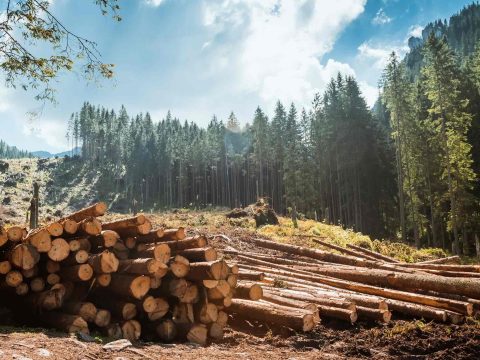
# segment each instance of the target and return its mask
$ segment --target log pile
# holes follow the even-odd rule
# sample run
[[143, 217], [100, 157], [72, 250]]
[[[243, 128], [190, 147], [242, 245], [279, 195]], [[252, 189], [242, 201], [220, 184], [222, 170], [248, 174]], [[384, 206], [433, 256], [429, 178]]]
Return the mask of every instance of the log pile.
[[393, 314], [408, 318], [424, 319], [457, 324], [464, 322], [467, 317], [480, 314], [480, 265], [458, 265], [458, 257], [451, 257], [441, 260], [407, 264], [381, 254], [355, 246], [344, 248], [315, 239], [313, 240], [329, 250], [335, 250], [343, 254], [280, 243], [262, 239], [252, 239], [248, 241], [257, 247], [276, 251], [272, 254], [240, 251], [230, 246], [224, 251], [234, 258], [242, 270], [239, 274], [239, 279], [247, 281], [255, 280], [263, 283], [263, 299], [280, 305], [306, 309], [315, 304], [321, 318], [331, 318], [353, 323], [358, 320], [376, 321], [382, 323], [389, 323]]
[[7, 229], [0, 228], [0, 301], [25, 321], [69, 332], [100, 332], [111, 338], [142, 339], [165, 342], [188, 341], [202, 344], [222, 338], [229, 317], [262, 322], [299, 331], [311, 331], [324, 319], [353, 323], [360, 321], [388, 323], [393, 315], [442, 322], [459, 323], [480, 311], [480, 265], [458, 265], [458, 258], [412, 264], [406, 264], [380, 254], [352, 246], [347, 249], [318, 241], [326, 250], [313, 249], [258, 239], [246, 239], [258, 252], [239, 251], [230, 246], [222, 250], [212, 247], [206, 236], [188, 234], [184, 228], [153, 228], [148, 218], [142, 214], [111, 221], [101, 220], [107, 209], [105, 203], [98, 203], [27, 233], [23, 227], [12, 226]]
[[204, 344], [210, 339], [221, 339], [228, 319], [226, 308], [232, 305], [233, 293], [237, 284], [239, 270], [236, 265], [228, 265], [207, 242], [207, 238], [202, 235], [188, 236], [184, 228], [170, 229], [153, 229], [150, 220], [142, 214], [113, 221], [101, 221], [107, 207], [104, 203], [98, 203], [39, 228], [28, 232], [21, 227], [13, 226], [7, 229], [0, 228], [0, 254], [1, 292], [0, 301], [11, 309], [19, 318], [28, 320], [31, 324], [52, 327], [61, 331], [89, 333], [96, 330], [108, 336], [136, 340], [140, 338], [161, 341], [189, 341]]

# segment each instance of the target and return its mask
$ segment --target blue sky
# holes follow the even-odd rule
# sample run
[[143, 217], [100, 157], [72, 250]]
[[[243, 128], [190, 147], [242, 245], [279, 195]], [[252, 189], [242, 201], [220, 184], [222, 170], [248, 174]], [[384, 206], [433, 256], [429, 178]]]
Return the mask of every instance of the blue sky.
[[[169, 109], [178, 117], [206, 125], [214, 113], [223, 120], [233, 110], [242, 123], [250, 122], [255, 109], [259, 105], [270, 115], [277, 99], [287, 104], [293, 101], [300, 107], [308, 107], [315, 93], [323, 90], [330, 77], [339, 72], [355, 75], [368, 102], [372, 104], [377, 94], [377, 84], [387, 56], [392, 50], [405, 54], [407, 38], [432, 20], [449, 17], [471, 1], [455, 0], [185, 0], [120, 0], [122, 21], [118, 23], [100, 15], [92, 1], [50, 0], [53, 12], [76, 33], [97, 42], [103, 61], [116, 64], [114, 81], [106, 80], [96, 83], [85, 83], [78, 74], [63, 74], [57, 82], [57, 105], [37, 103], [33, 98], [35, 93], [6, 88], [0, 82], [0, 136], [11, 144], [30, 151], [45, 150], [56, 152], [67, 149], [65, 134], [67, 120], [72, 112], [77, 111], [85, 101], [117, 109], [123, 104], [130, 115], [149, 111], [154, 120], [161, 120]], [[27, 114], [33, 111], [41, 114], [33, 120]], [[4, 1], [0, 0], [0, 13]]]

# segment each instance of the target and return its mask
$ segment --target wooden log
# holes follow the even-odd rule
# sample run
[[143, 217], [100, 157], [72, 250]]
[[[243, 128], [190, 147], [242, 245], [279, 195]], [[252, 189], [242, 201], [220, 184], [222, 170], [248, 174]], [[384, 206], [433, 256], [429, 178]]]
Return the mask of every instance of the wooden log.
[[459, 272], [467, 272], [480, 273], [480, 265], [460, 265], [438, 264], [426, 264], [410, 263], [412, 264], [406, 263], [398, 264], [403, 267], [415, 269], [430, 270], [446, 271]]
[[160, 269], [166, 269], [166, 265], [160, 261], [152, 258], [135, 258], [137, 259], [119, 260], [118, 273], [126, 273], [144, 275], [152, 275], [158, 273]]
[[70, 219], [78, 223], [82, 221], [87, 218], [103, 216], [108, 208], [104, 202], [99, 202], [88, 207], [75, 212], [68, 215], [64, 218], [62, 220]]
[[196, 318], [200, 323], [204, 324], [208, 324], [212, 323], [216, 321], [218, 317], [218, 309], [216, 305], [212, 303], [206, 302], [205, 302], [201, 304], [200, 303], [196, 310], [198, 314]]
[[43, 277], [34, 277], [30, 282], [30, 288], [32, 292], [40, 292], [44, 290], [46, 285]]
[[[266, 240], [253, 238], [253, 239], [249, 240], [258, 246], [274, 250], [283, 251], [288, 253], [311, 258], [327, 262], [361, 267], [399, 271], [406, 272], [405, 269], [395, 264], [390, 264], [383, 262], [376, 262], [364, 259], [360, 259], [352, 256], [335, 254], [334, 253], [292, 245]], [[413, 271], [409, 272], [413, 274]]]
[[163, 342], [167, 342], [167, 343], [172, 341], [176, 338], [177, 334], [177, 329], [175, 323], [170, 319], [166, 319], [160, 322], [159, 322], [157, 326], [156, 327], [156, 332], [158, 336]]
[[140, 275], [141, 276], [126, 274], [112, 274], [111, 282], [108, 288], [112, 291], [118, 295], [123, 296], [130, 296], [136, 299], [142, 299], [147, 293], [150, 288], [150, 279], [148, 276]]
[[[208, 300], [219, 300], [223, 299], [231, 294], [232, 288], [229, 283], [225, 280], [219, 280], [217, 286], [213, 288], [207, 289]], [[243, 298], [254, 300], [259, 300], [257, 299], [251, 299], [248, 290], [252, 287], [254, 287], [254, 283], [245, 283], [243, 284], [246, 289], [243, 289], [243, 293], [246, 295]], [[252, 297], [256, 294], [258, 289], [252, 289]]]
[[133, 237], [131, 238], [136, 237], [140, 235], [146, 235], [151, 231], [152, 227], [151, 222], [147, 219], [146, 218], [144, 223], [140, 225], [130, 226], [116, 230], [122, 238]]
[[24, 236], [24, 230], [22, 227], [18, 226], [10, 226], [6, 231], [8, 240], [15, 242], [21, 241]]
[[149, 244], [158, 242], [163, 236], [164, 234], [164, 230], [165, 229], [162, 228], [158, 229], [150, 230], [148, 234], [140, 235], [137, 236], [137, 243], [145, 243]]
[[243, 281], [238, 283], [236, 288], [235, 289], [235, 296], [239, 298], [251, 300], [255, 301], [258, 300], [262, 299], [263, 295], [263, 290], [261, 286], [259, 284], [251, 282], [245, 282]]
[[8, 273], [11, 269], [12, 267], [10, 261], [6, 260], [4, 261], [0, 261], [0, 274], [4, 275]]
[[184, 228], [180, 227], [176, 229], [164, 229], [162, 238], [160, 239], [163, 241], [182, 240], [186, 238], [186, 232]]
[[172, 312], [172, 319], [175, 323], [176, 324], [180, 324], [184, 323], [187, 324], [191, 324], [195, 322], [195, 318], [193, 306], [192, 304], [184, 303], [179, 303], [181, 304], [176, 304]]
[[183, 295], [178, 297], [179, 301], [182, 303], [195, 303], [198, 301], [199, 297], [199, 292], [198, 287], [197, 285], [193, 283], [187, 282], [187, 286], [186, 290]]
[[215, 249], [211, 247], [206, 247], [202, 248], [196, 248], [188, 249], [176, 252], [176, 254], [184, 257], [191, 262], [208, 262], [217, 260], [217, 253]]
[[46, 280], [47, 284], [52, 285], [54, 285], [60, 283], [61, 279], [59, 275], [55, 273], [50, 273], [49, 275], [48, 273]]
[[94, 322], [97, 314], [97, 307], [91, 302], [72, 301], [68, 301], [63, 304], [62, 308], [65, 313], [73, 315], [77, 315], [83, 318], [87, 322]]
[[68, 256], [70, 252], [70, 247], [68, 242], [62, 238], [55, 238], [51, 243], [51, 247], [47, 254], [50, 259], [58, 262], [66, 259]]
[[160, 288], [160, 287], [162, 283], [162, 277], [166, 275], [166, 273], [168, 270], [167, 266], [166, 269], [165, 274], [161, 274], [163, 275], [160, 277], [155, 276], [157, 275], [151, 276], [150, 277], [151, 281], [150, 288], [152, 289], [156, 289]]
[[136, 238], [134, 237], [127, 237], [126, 239], [125, 237], [124, 243], [127, 248], [131, 250], [136, 248]]
[[82, 317], [74, 315], [67, 314], [60, 312], [54, 311], [43, 313], [41, 317], [42, 322], [49, 326], [68, 333], [74, 333], [81, 332], [79, 333], [89, 334], [88, 324]]
[[1, 225], [0, 228], [0, 246], [2, 246], [6, 244], [9, 240], [8, 233]]
[[73, 235], [78, 231], [78, 222], [72, 219], [67, 219], [60, 221], [61, 226], [62, 225], [64, 234]]
[[177, 329], [177, 333], [179, 338], [188, 340], [190, 342], [195, 343], [201, 345], [206, 345], [208, 338], [208, 328], [203, 324], [177, 323], [176, 325]]
[[62, 288], [56, 288], [52, 287], [52, 289], [36, 293], [30, 293], [24, 297], [26, 303], [29, 307], [35, 311], [39, 311], [43, 310], [50, 311], [55, 309], [59, 309], [62, 305], [64, 300], [65, 294], [65, 290]]
[[133, 226], [133, 227], [144, 224], [146, 220], [146, 219], [145, 215], [141, 214], [135, 216], [116, 220], [108, 222], [104, 222], [102, 225], [103, 230], [110, 230], [115, 231], [118, 233], [119, 230], [131, 227]]
[[100, 235], [92, 237], [91, 236], [89, 240], [93, 247], [97, 247], [110, 248], [114, 246], [120, 238], [119, 234], [117, 232], [110, 230], [102, 230], [100, 234]]
[[190, 270], [187, 275], [187, 279], [193, 281], [199, 281], [207, 279], [218, 280], [222, 280], [222, 274], [223, 270], [226, 265], [225, 261], [221, 260], [210, 262], [206, 262], [190, 263]]
[[45, 226], [46, 230], [50, 233], [50, 235], [54, 237], [58, 237], [62, 235], [64, 230], [63, 225], [59, 222], [54, 222]]
[[36, 265], [40, 259], [40, 255], [35, 247], [30, 244], [22, 243], [15, 246], [8, 254], [8, 258], [12, 265], [19, 268], [26, 270], [32, 269]]
[[51, 236], [49, 232], [44, 228], [39, 228], [30, 231], [24, 239], [24, 243], [30, 244], [36, 248], [39, 253], [46, 253], [50, 250], [51, 246]]
[[101, 234], [102, 229], [102, 225], [99, 220], [93, 217], [89, 217], [79, 222], [78, 226], [79, 228], [77, 233], [92, 236], [97, 236]]
[[111, 323], [106, 326], [101, 328], [101, 331], [103, 335], [110, 339], [121, 339], [123, 336], [122, 330], [120, 324], [116, 323]]
[[58, 273], [62, 279], [62, 280], [76, 282], [87, 281], [91, 279], [93, 275], [93, 271], [92, 267], [88, 264], [80, 264], [78, 265], [70, 266], [61, 268]]
[[137, 315], [137, 305], [133, 302], [120, 298], [114, 294], [108, 291], [103, 291], [103, 288], [102, 291], [94, 291], [89, 297], [93, 302], [102, 308], [109, 310], [114, 317], [120, 319], [125, 320], [129, 320], [134, 319]]
[[437, 259], [422, 261], [415, 263], [418, 264], [460, 264], [460, 257], [456, 255], [455, 256], [451, 256]]
[[440, 270], [436, 270], [422, 269], [422, 271], [427, 273], [441, 276], [452, 277], [476, 278], [479, 279], [480, 277], [480, 273], [476, 272], [464, 272], [454, 271]]
[[154, 258], [162, 262], [163, 263], [167, 264], [171, 256], [171, 251], [170, 247], [166, 244], [163, 243], [161, 244], [154, 245], [154, 246], [142, 251], [138, 251], [135, 253], [135, 257], [146, 258]]
[[14, 288], [16, 296], [23, 296], [27, 295], [29, 291], [29, 287], [27, 283], [23, 282], [22, 283], [18, 285], [18, 286]]
[[269, 288], [269, 291], [279, 294], [286, 297], [307, 302], [312, 302], [318, 305], [340, 308], [351, 310], [355, 310], [356, 306], [354, 302], [347, 299], [343, 297], [337, 297], [333, 294], [328, 292], [322, 293], [317, 293], [315, 296], [306, 292], [287, 289]]
[[12, 287], [16, 287], [23, 282], [23, 276], [21, 272], [17, 270], [10, 270], [5, 276], [5, 282], [8, 286]]
[[235, 288], [237, 286], [238, 280], [238, 275], [234, 274], [229, 274], [226, 281], [228, 283], [231, 288]]
[[268, 292], [264, 292], [262, 299], [269, 302], [290, 307], [302, 309], [309, 311], [311, 311], [314, 316], [314, 320], [317, 324], [320, 322], [320, 318], [319, 314], [318, 305], [311, 303], [305, 302], [300, 300], [296, 300], [277, 295], [273, 293]]
[[222, 328], [226, 327], [226, 326], [228, 322], [228, 314], [224, 311], [218, 311], [218, 315], [216, 323], [223, 327]]
[[373, 251], [351, 244], [347, 244], [348, 247], [355, 250], [363, 253], [371, 257], [376, 258], [380, 260], [382, 260], [388, 263], [400, 264], [401, 262], [400, 261], [388, 256], [381, 254], [377, 252]]
[[224, 335], [224, 330], [217, 322], [210, 324], [208, 332], [209, 337], [215, 340], [219, 340], [223, 339]]
[[[284, 275], [290, 276], [294, 273], [295, 277], [344, 289], [393, 299], [412, 302], [436, 307], [452, 311], [456, 311], [467, 314], [472, 313], [474, 307], [470, 304], [429, 296], [415, 294], [407, 291], [389, 289], [367, 284], [379, 284], [382, 286], [414, 288], [436, 291], [447, 288], [446, 293], [453, 293], [468, 296], [469, 293], [476, 294], [480, 292], [480, 287], [473, 289], [468, 289], [467, 286], [474, 286], [475, 282], [469, 279], [457, 278], [446, 278], [432, 275], [430, 276], [421, 276], [409, 274], [395, 273], [372, 269], [363, 271], [339, 270], [334, 270], [340, 274], [346, 273], [345, 277], [353, 278], [354, 281], [345, 280], [328, 276], [317, 275], [313, 276], [308, 272], [296, 270], [292, 271], [291, 267], [273, 264], [259, 260], [254, 260], [254, 262], [271, 267], [278, 268], [272, 272], [271, 268], [259, 267], [255, 267], [252, 269]], [[328, 269], [324, 269], [324, 273], [330, 273]], [[452, 282], [451, 279], [457, 280], [459, 282]], [[451, 283], [452, 288], [448, 288]]]
[[72, 266], [74, 265], [87, 263], [88, 260], [90, 255], [87, 251], [83, 250], [79, 250], [74, 252], [70, 252], [69, 256], [64, 260], [62, 261], [61, 265], [64, 266]]
[[110, 285], [111, 281], [111, 274], [97, 274], [96, 277], [96, 282], [99, 286], [103, 287], [107, 287]]
[[232, 304], [229, 310], [245, 318], [269, 323], [294, 329], [294, 330], [307, 332], [312, 330], [316, 326], [314, 316], [310, 311], [284, 306], [263, 301], [255, 301], [240, 299], [233, 299]]
[[109, 325], [111, 321], [111, 312], [106, 309], [97, 309], [97, 313], [95, 317], [94, 323], [99, 327], [105, 327]]
[[386, 301], [390, 309], [396, 312], [413, 317], [419, 319], [433, 320], [441, 322], [447, 322], [447, 316], [445, 311], [440, 309], [428, 306], [406, 302], [397, 300], [387, 299]]
[[378, 259], [372, 256], [356, 251], [332, 244], [325, 242], [321, 240], [313, 238], [313, 242], [314, 242], [330, 249], [332, 249], [348, 255], [360, 258], [362, 258], [374, 261], [378, 260]]
[[78, 250], [84, 250], [88, 252], [91, 252], [92, 249], [91, 244], [88, 238], [87, 238], [81, 237], [83, 238], [79, 238], [75, 239], [78, 241]]
[[197, 248], [203, 248], [207, 246], [208, 242], [206, 237], [202, 235], [198, 235], [191, 237], [180, 240], [168, 241], [162, 243], [167, 244], [171, 249], [172, 253], [176, 253], [179, 251], [183, 251], [188, 249]]
[[177, 255], [171, 259], [168, 265], [170, 270], [176, 277], [181, 278], [185, 277], [189, 272], [190, 268], [190, 264], [189, 260], [182, 256], [178, 255]]
[[167, 277], [162, 282], [161, 286], [156, 293], [161, 294], [167, 294], [170, 296], [175, 297], [179, 299], [183, 297], [186, 293], [190, 283], [183, 278]]
[[88, 263], [96, 274], [108, 274], [117, 271], [119, 266], [119, 261], [116, 257], [114, 253], [108, 250], [105, 250], [99, 254], [91, 255], [88, 260]]
[[367, 307], [357, 306], [356, 309], [358, 316], [359, 320], [373, 320], [382, 323], [386, 324], [390, 322], [392, 314], [389, 310], [384, 310], [369, 308]]
[[230, 273], [233, 274], [238, 275], [239, 271], [240, 271], [239, 266], [235, 263], [231, 264], [228, 264], [229, 270]]
[[24, 278], [32, 278], [38, 275], [39, 272], [38, 265], [36, 265], [31, 269], [26, 270], [22, 269], [21, 272]]
[[241, 269], [238, 275], [238, 279], [241, 280], [259, 281], [263, 281], [265, 277], [265, 275], [263, 272], [259, 272], [242, 269]]
[[133, 320], [124, 321], [121, 326], [123, 338], [127, 339], [131, 341], [135, 341], [139, 339], [141, 335], [141, 324], [136, 320], [131, 319]]
[[[130, 250], [126, 247], [123, 241], [119, 240], [118, 240], [114, 246], [113, 245], [112, 251], [119, 260], [124, 260], [128, 259], [130, 254]], [[139, 257], [143, 257], [141, 256], [136, 256]]]
[[161, 298], [155, 298], [155, 307], [153, 311], [149, 312], [147, 312], [147, 316], [150, 321], [154, 321], [158, 320], [162, 318], [166, 315], [169, 310], [169, 304], [165, 299]]

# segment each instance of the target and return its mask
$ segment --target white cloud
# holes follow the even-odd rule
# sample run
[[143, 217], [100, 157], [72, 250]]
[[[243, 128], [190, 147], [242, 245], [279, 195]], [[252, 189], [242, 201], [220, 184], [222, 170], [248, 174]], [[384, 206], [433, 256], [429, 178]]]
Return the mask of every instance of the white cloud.
[[369, 107], [373, 107], [377, 99], [379, 94], [378, 87], [373, 86], [363, 81], [359, 83], [359, 86], [363, 96], [365, 99]]
[[419, 25], [412, 25], [409, 30], [408, 37], [413, 37], [411, 36], [418, 38], [422, 38], [422, 36], [423, 26]]
[[204, 6], [204, 25], [210, 29], [214, 39], [216, 35], [233, 34], [237, 36], [235, 48], [226, 53], [228, 57], [228, 63], [232, 68], [232, 74], [239, 74], [236, 86], [246, 93], [257, 93], [266, 104], [272, 104], [278, 99], [287, 102], [293, 101], [302, 105], [309, 104], [314, 93], [322, 90], [330, 77], [340, 70], [353, 75], [353, 69], [348, 65], [329, 59], [324, 66], [320, 61], [325, 54], [332, 49], [335, 41], [344, 28], [364, 11], [366, 0], [338, 0], [333, 3], [327, 0], [223, 0], [215, 2], [205, 1]]
[[358, 49], [358, 57], [360, 60], [373, 62], [372, 65], [377, 69], [384, 69], [387, 63], [389, 56], [394, 50], [401, 59], [408, 50], [408, 46], [404, 44], [400, 45], [393, 45], [373, 46], [368, 43], [362, 43]]
[[62, 151], [69, 147], [65, 136], [67, 129], [67, 122], [64, 120], [53, 120], [36, 119], [32, 120], [24, 120], [23, 129], [23, 135], [34, 141], [42, 140], [51, 147]]
[[380, 8], [376, 14], [376, 16], [372, 19], [372, 23], [375, 25], [383, 25], [391, 22], [393, 19], [386, 14], [383, 8]]
[[145, 3], [150, 6], [157, 7], [161, 5], [161, 4], [165, 2], [165, 0], [144, 0]]

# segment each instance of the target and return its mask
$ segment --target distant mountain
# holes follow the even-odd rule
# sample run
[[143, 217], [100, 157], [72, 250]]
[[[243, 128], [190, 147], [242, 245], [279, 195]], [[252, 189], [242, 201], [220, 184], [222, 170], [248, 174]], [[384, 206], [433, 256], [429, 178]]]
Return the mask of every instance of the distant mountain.
[[81, 151], [81, 148], [77, 147], [72, 150], [62, 152], [58, 153], [51, 153], [47, 151], [35, 151], [31, 153], [33, 157], [42, 158], [47, 158], [62, 157], [76, 155], [80, 155]]

